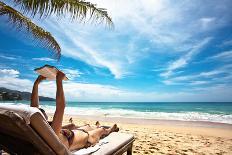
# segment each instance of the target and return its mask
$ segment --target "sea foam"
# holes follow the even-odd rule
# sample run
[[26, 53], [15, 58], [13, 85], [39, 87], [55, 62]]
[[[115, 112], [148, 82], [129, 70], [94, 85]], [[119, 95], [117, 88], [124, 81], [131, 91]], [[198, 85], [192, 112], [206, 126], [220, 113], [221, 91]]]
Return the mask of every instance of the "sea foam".
[[[124, 109], [114, 108], [102, 109], [104, 108], [78, 107], [70, 107], [68, 105], [65, 109], [65, 114], [74, 115], [92, 116], [107, 117], [117, 117], [132, 118], [151, 119], [170, 120], [191, 121], [203, 121], [210, 122], [225, 123], [232, 124], [232, 115], [230, 114], [213, 114], [202, 112], [159, 112], [143, 111], [145, 112], [140, 111]], [[41, 105], [42, 108], [48, 113], [54, 113], [56, 107], [53, 105]], [[23, 103], [0, 103], [0, 104], [11, 105], [17, 105], [25, 107], [27, 107], [30, 105]]]

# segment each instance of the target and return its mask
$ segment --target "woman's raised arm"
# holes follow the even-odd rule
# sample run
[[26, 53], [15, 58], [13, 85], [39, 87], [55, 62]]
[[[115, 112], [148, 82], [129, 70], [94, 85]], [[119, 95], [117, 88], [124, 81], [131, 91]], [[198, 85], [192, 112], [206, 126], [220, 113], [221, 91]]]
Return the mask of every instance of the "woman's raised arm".
[[41, 75], [40, 74], [34, 83], [31, 96], [31, 102], [30, 106], [32, 107], [36, 107], [39, 108], [39, 101], [38, 90], [38, 86], [41, 81], [47, 79]]
[[58, 72], [56, 78], [57, 91], [56, 94], [56, 109], [51, 126], [57, 135], [59, 136], [60, 132], [62, 128], [62, 124], [64, 112], [65, 106], [65, 98], [63, 89], [63, 85], [62, 83], [63, 79], [65, 76], [65, 74], [61, 72]]

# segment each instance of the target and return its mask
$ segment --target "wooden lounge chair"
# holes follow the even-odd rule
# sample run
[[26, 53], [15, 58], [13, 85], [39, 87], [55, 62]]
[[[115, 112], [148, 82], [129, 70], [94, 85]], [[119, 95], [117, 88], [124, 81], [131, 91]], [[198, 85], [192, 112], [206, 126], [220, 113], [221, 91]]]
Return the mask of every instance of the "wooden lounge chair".
[[[66, 155], [75, 154], [75, 151], [71, 152], [62, 144], [52, 129], [48, 124], [41, 112], [36, 108], [21, 106], [17, 106], [13, 105], [9, 106], [4, 106], [3, 103], [0, 107], [0, 150], [3, 150], [12, 154], [28, 154], [33, 155], [33, 154], [56, 155], [54, 154], [62, 155]], [[101, 145], [98, 150], [91, 154], [98, 155], [121, 155], [126, 151], [128, 155], [132, 154], [132, 147], [134, 139], [133, 135], [118, 132], [116, 133], [112, 133], [108, 136], [103, 139], [107, 141], [107, 144]]]

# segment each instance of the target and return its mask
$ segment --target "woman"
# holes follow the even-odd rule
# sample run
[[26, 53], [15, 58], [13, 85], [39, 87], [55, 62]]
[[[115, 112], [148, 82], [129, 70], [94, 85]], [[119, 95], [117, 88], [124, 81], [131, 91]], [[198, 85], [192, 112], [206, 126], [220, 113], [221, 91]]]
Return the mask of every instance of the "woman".
[[[102, 137], [106, 136], [112, 132], [117, 131], [118, 131], [118, 128], [116, 124], [111, 127], [107, 129], [99, 127], [97, 128], [90, 127], [89, 125], [84, 126], [80, 128], [77, 127], [73, 124], [67, 125], [69, 126], [62, 127], [62, 124], [65, 106], [65, 98], [63, 89], [63, 85], [62, 83], [65, 76], [65, 74], [59, 71], [57, 74], [56, 79], [57, 90], [56, 93], [56, 109], [53, 118], [52, 122], [49, 123], [56, 134], [65, 146], [69, 148], [71, 150], [79, 149], [93, 145], [95, 145], [100, 139]], [[46, 115], [45, 111], [39, 108], [38, 87], [38, 86], [41, 81], [46, 79], [46, 78], [40, 75], [36, 80], [33, 87], [31, 99], [31, 107], [36, 107], [40, 109], [47, 119], [47, 115]]]

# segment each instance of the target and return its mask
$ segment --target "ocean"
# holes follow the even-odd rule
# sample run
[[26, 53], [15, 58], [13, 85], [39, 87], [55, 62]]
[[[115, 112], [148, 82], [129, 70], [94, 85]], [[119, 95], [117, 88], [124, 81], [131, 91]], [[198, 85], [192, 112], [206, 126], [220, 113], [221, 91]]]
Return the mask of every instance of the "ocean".
[[[76, 115], [100, 116], [103, 117], [115, 117], [134, 118], [151, 119], [170, 120], [193, 121], [203, 121], [212, 122], [225, 123], [232, 124], [232, 102], [67, 102], [66, 105], [65, 114]], [[41, 107], [44, 108], [47, 113], [54, 113], [55, 109], [55, 102], [42, 101], [44, 102], [40, 102]], [[9, 105], [17, 105], [28, 106], [30, 101], [5, 102], [1, 102], [0, 104]]]

